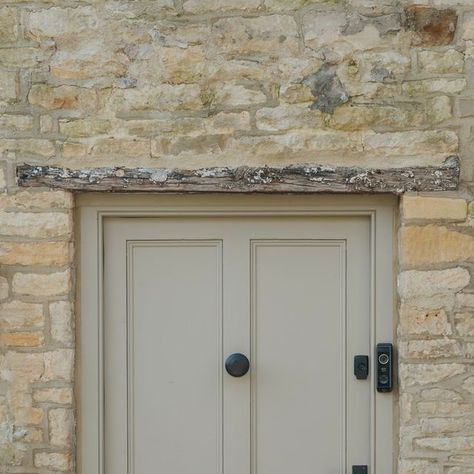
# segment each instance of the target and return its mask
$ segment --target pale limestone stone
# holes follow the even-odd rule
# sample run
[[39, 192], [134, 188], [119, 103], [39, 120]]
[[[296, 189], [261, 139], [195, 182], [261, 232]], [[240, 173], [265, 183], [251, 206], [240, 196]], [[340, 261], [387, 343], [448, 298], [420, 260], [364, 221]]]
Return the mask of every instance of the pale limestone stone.
[[307, 105], [282, 105], [278, 107], [263, 108], [257, 111], [256, 116], [257, 129], [268, 131], [278, 131], [294, 129], [309, 128], [314, 129], [321, 128], [323, 121], [323, 114], [317, 110], [310, 110]]
[[438, 96], [431, 99], [427, 102], [427, 116], [429, 121], [434, 124], [437, 124], [452, 118], [452, 107], [451, 98], [447, 96]]
[[38, 389], [34, 390], [33, 395], [33, 400], [37, 402], [53, 403], [57, 404], [70, 405], [73, 401], [73, 393], [71, 388], [67, 387], [60, 388], [52, 388]]
[[462, 387], [465, 390], [473, 394], [474, 394], [474, 376], [470, 376], [472, 377], [469, 377], [463, 382]]
[[33, 296], [49, 296], [67, 294], [70, 290], [71, 279], [69, 270], [64, 270], [66, 271], [44, 274], [20, 273], [15, 273], [13, 277], [12, 288], [14, 293]]
[[38, 192], [30, 191], [23, 191], [12, 194], [0, 194], [0, 207], [5, 210], [39, 209], [47, 209], [51, 208], [64, 209], [71, 209], [73, 206], [73, 194], [71, 193], [60, 190], [54, 191], [42, 191]]
[[404, 219], [427, 219], [438, 220], [443, 219], [457, 221], [462, 221], [466, 219], [467, 215], [467, 204], [464, 199], [435, 197], [416, 196], [405, 194], [402, 199], [402, 211]]
[[402, 298], [413, 298], [425, 296], [432, 296], [439, 294], [453, 293], [461, 290], [469, 284], [470, 280], [470, 274], [466, 269], [458, 267], [444, 270], [424, 271], [413, 270], [402, 272], [399, 276], [399, 293]]
[[16, 99], [17, 95], [17, 76], [15, 72], [9, 71], [0, 71], [0, 102], [5, 103], [11, 103]]
[[0, 346], [7, 347], [37, 347], [43, 345], [44, 341], [44, 334], [41, 332], [14, 332], [12, 333], [0, 333]]
[[464, 307], [474, 307], [474, 293], [460, 293], [456, 295], [456, 305], [461, 308]]
[[465, 466], [454, 466], [456, 467], [451, 467], [447, 469], [446, 474], [474, 474], [474, 468], [470, 468]]
[[17, 17], [15, 8], [7, 7], [0, 7], [0, 42], [4, 43], [11, 42], [15, 42], [17, 35]]
[[50, 158], [54, 156], [56, 152], [52, 141], [40, 139], [22, 138], [18, 138], [16, 139], [0, 139], [0, 152], [16, 152], [22, 155], [37, 155], [46, 158]]
[[69, 137], [79, 138], [107, 134], [111, 129], [111, 121], [104, 119], [86, 118], [88, 119], [78, 119], [74, 120], [66, 119], [61, 119], [59, 122], [59, 132]]
[[114, 112], [124, 113], [132, 111], [145, 110], [170, 111], [202, 109], [203, 103], [203, 99], [200, 87], [195, 84], [180, 84], [176, 85], [168, 84], [159, 84], [152, 86], [145, 86], [139, 90], [135, 89], [114, 89], [110, 94], [107, 100], [107, 108]]
[[51, 334], [52, 338], [57, 341], [64, 344], [70, 344], [73, 342], [72, 319], [72, 304], [67, 301], [59, 301], [50, 304], [49, 309], [50, 314]]
[[468, 413], [472, 413], [473, 409], [472, 404], [468, 403], [455, 401], [456, 402], [448, 401], [424, 401], [417, 403], [417, 406], [416, 406], [418, 413], [425, 415], [458, 415]]
[[53, 53], [53, 49], [54, 43], [50, 42], [46, 42], [40, 45], [32, 47], [27, 46], [23, 47], [6, 47], [0, 49], [0, 62], [4, 67], [11, 68], [31, 68], [40, 66], [50, 58]]
[[421, 397], [426, 400], [453, 401], [458, 401], [463, 399], [460, 394], [453, 390], [447, 389], [433, 388], [431, 389], [426, 389], [421, 392]]
[[474, 259], [474, 237], [470, 235], [450, 230], [444, 226], [430, 225], [425, 226], [403, 226], [400, 231], [401, 249], [401, 260], [403, 264], [412, 266], [419, 265], [424, 265], [430, 263], [446, 263], [470, 261]]
[[474, 465], [474, 456], [466, 455], [455, 455], [449, 457], [449, 461], [455, 463], [462, 464], [470, 466]]
[[458, 94], [466, 88], [467, 83], [465, 79], [433, 78], [435, 79], [429, 79], [410, 81], [403, 83], [402, 87], [402, 91], [409, 96], [430, 94], [431, 93]]
[[44, 319], [42, 305], [40, 304], [27, 303], [19, 301], [9, 301], [11, 302], [4, 303], [0, 305], [0, 329], [17, 330], [27, 328], [41, 328], [44, 324]]
[[37, 84], [32, 86], [28, 96], [29, 101], [32, 105], [36, 105], [44, 108], [48, 110], [65, 109], [78, 109], [84, 112], [86, 111], [91, 112], [95, 110], [97, 106], [97, 99], [95, 91], [81, 87], [61, 85], [62, 86], [52, 86], [45, 84]]
[[58, 447], [67, 448], [71, 446], [72, 442], [72, 436], [74, 425], [74, 421], [72, 411], [71, 409], [63, 408], [50, 409], [48, 415], [49, 427], [50, 441], [53, 446]]
[[420, 69], [424, 72], [445, 74], [448, 73], [459, 73], [463, 72], [464, 66], [464, 54], [454, 49], [450, 49], [442, 52], [423, 50], [418, 53], [418, 62]]
[[[9, 287], [8, 280], [4, 277], [0, 277], [0, 300], [3, 300], [9, 297]], [[2, 320], [2, 316], [0, 316], [0, 326], [1, 328]], [[0, 312], [1, 310], [1, 305], [0, 307]]]
[[470, 342], [467, 342], [466, 345], [465, 349], [465, 353], [466, 357], [473, 358], [474, 356], [474, 343]]
[[234, 0], [187, 0], [184, 4], [184, 8], [185, 12], [196, 13], [204, 13], [210, 11], [216, 11], [220, 13], [225, 11], [257, 9], [260, 4], [260, 0], [240, 0], [237, 2]]
[[[421, 428], [423, 432], [427, 434], [444, 433], [449, 433], [456, 432], [468, 429], [471, 424], [472, 424], [472, 420], [464, 417], [459, 417], [455, 418], [448, 417], [444, 418], [423, 418], [421, 421]], [[466, 404], [467, 411], [469, 411], [469, 404]], [[448, 414], [453, 414], [452, 412], [448, 412]]]
[[474, 315], [471, 313], [457, 313], [454, 320], [457, 333], [461, 336], [474, 336]]
[[444, 131], [416, 131], [387, 133], [367, 134], [364, 139], [364, 145], [367, 151], [377, 150], [378, 152], [403, 154], [442, 153], [447, 153], [456, 152], [458, 148], [458, 137], [456, 132], [443, 130]]
[[52, 8], [37, 10], [29, 12], [26, 18], [26, 30], [32, 39], [39, 40], [64, 36], [76, 37], [82, 33], [87, 33], [98, 25], [98, 21], [97, 10], [92, 6], [80, 6], [73, 8], [64, 8], [52, 6]]
[[212, 97], [211, 101], [213, 105], [228, 106], [237, 107], [247, 105], [263, 104], [267, 101], [267, 97], [262, 91], [258, 90], [250, 89], [244, 86], [236, 84], [224, 84], [212, 91]]
[[58, 380], [71, 381], [73, 375], [74, 357], [74, 353], [73, 349], [58, 349], [54, 351], [44, 353], [44, 372], [41, 378], [44, 381]]
[[410, 422], [412, 418], [413, 414], [413, 395], [409, 393], [402, 393], [399, 398], [400, 420], [405, 424]]
[[466, 15], [465, 21], [464, 22], [462, 26], [463, 28], [463, 36], [462, 36], [464, 40], [473, 40], [474, 42], [474, 17], [471, 13], [471, 15]]
[[11, 114], [3, 114], [0, 118], [0, 128], [7, 129], [14, 131], [22, 131], [31, 130], [33, 127], [33, 117], [27, 115]]
[[402, 334], [415, 335], [448, 336], [453, 333], [448, 317], [444, 309], [438, 309], [424, 310], [403, 304], [400, 309], [400, 330]]
[[40, 130], [42, 134], [44, 134], [53, 133], [55, 124], [55, 121], [51, 116], [47, 115], [42, 115], [40, 118]]
[[464, 373], [466, 370], [466, 366], [461, 364], [455, 363], [431, 364], [411, 364], [403, 363], [400, 364], [399, 373], [402, 388], [415, 385], [425, 385], [440, 382]]
[[280, 11], [295, 10], [308, 3], [308, 0], [265, 0], [265, 9], [271, 11]]
[[71, 230], [71, 218], [69, 214], [59, 212], [51, 213], [7, 212], [0, 211], [0, 232], [4, 235], [8, 236], [38, 238], [59, 237], [70, 235]]
[[403, 341], [399, 343], [399, 353], [402, 358], [422, 358], [427, 359], [459, 356], [462, 352], [460, 344], [455, 340], [447, 339], [423, 340], [417, 340]]
[[399, 468], [398, 473], [401, 474], [441, 474], [437, 463], [425, 460], [401, 460], [399, 464]]
[[291, 16], [283, 15], [271, 15], [254, 18], [247, 18], [237, 17], [220, 20], [213, 24], [212, 35], [212, 40], [217, 50], [226, 54], [229, 59], [242, 58], [250, 56], [268, 55], [269, 50], [276, 56], [294, 56], [298, 54], [298, 45], [297, 24]]
[[69, 242], [40, 242], [20, 243], [9, 241], [0, 242], [0, 264], [3, 265], [66, 265], [69, 261]]
[[71, 455], [66, 453], [58, 452], [36, 452], [34, 456], [34, 463], [35, 467], [39, 468], [48, 469], [56, 471], [68, 471], [71, 467]]
[[470, 450], [474, 449], [474, 436], [456, 436], [448, 437], [440, 437], [422, 438], [415, 440], [415, 445], [418, 447], [431, 449], [439, 451], [450, 452]]
[[4, 360], [0, 362], [0, 379], [6, 381], [13, 383], [30, 383], [40, 381], [44, 375], [45, 365], [44, 355], [41, 353], [27, 353], [8, 351], [5, 356]]
[[114, 157], [120, 155], [127, 157], [131, 157], [135, 159], [140, 158], [146, 158], [150, 156], [151, 150], [151, 142], [147, 139], [134, 139], [112, 138], [98, 138], [89, 150], [90, 155], [97, 158], [106, 157]]
[[7, 186], [5, 173], [3, 169], [0, 168], [0, 189], [3, 193], [3, 191], [6, 187]]

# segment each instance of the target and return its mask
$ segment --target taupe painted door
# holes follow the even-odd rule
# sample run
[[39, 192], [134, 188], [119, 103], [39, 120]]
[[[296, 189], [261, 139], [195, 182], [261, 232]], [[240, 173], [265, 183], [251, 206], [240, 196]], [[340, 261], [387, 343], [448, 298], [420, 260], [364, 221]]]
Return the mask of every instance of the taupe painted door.
[[[105, 474], [350, 474], [352, 465], [370, 464], [370, 382], [355, 379], [352, 372], [354, 354], [370, 354], [370, 222], [368, 217], [257, 217], [106, 218], [104, 229], [104, 298]], [[241, 378], [232, 377], [224, 370], [225, 357], [238, 351], [248, 356], [252, 370]]]

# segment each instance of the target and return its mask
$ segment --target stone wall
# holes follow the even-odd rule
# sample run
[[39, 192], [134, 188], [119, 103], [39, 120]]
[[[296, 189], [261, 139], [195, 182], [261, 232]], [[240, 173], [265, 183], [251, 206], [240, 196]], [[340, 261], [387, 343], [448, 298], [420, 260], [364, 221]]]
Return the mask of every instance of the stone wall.
[[19, 162], [75, 168], [109, 166], [177, 168], [306, 163], [387, 167], [434, 165], [455, 153], [461, 157], [463, 182], [459, 192], [433, 197], [406, 196], [403, 200], [400, 234], [400, 474], [474, 474], [474, 272], [474, 208], [472, 204], [474, 99], [474, 4], [472, 0], [331, 0], [36, 0], [4, 0], [0, 7], [0, 156], [0, 301], [0, 471], [16, 474], [74, 472], [73, 327], [73, 196], [56, 190], [19, 191], [13, 172]]

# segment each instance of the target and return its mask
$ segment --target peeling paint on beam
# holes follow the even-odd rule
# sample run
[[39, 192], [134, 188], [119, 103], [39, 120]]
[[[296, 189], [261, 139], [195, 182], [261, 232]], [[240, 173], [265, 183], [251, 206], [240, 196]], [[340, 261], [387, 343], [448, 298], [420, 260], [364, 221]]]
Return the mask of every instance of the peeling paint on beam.
[[349, 167], [335, 167], [320, 165], [293, 165], [282, 168], [262, 167], [255, 168], [249, 167], [229, 168], [225, 167], [207, 168], [191, 170], [139, 168], [89, 168], [77, 170], [46, 166], [22, 165], [17, 168], [18, 185], [25, 187], [44, 187], [59, 188], [72, 191], [119, 192], [136, 192], [249, 193], [382, 193], [401, 194], [405, 192], [438, 191], [456, 190], [459, 184], [460, 166], [458, 157], [450, 156], [442, 165], [434, 167], [417, 167], [382, 169]]

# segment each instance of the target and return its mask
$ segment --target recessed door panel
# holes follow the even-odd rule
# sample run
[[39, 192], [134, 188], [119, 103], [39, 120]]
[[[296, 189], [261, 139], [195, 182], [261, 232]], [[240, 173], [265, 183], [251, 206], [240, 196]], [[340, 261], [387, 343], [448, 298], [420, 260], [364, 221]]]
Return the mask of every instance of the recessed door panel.
[[345, 307], [345, 241], [258, 241], [252, 243], [252, 357], [254, 368], [252, 383], [253, 447], [252, 451], [254, 474], [314, 473], [316, 465], [318, 472], [339, 474], [344, 471], [345, 455], [345, 407], [346, 399], [345, 372], [345, 342], [346, 332]]

